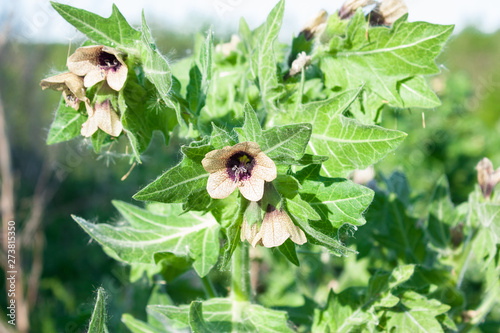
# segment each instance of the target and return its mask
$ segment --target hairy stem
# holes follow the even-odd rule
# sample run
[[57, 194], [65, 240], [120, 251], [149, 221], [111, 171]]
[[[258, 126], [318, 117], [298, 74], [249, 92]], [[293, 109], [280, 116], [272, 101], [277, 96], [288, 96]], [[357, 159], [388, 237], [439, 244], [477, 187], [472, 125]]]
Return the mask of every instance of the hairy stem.
[[239, 301], [251, 301], [250, 269], [249, 256], [249, 250], [248, 243], [242, 241], [236, 248], [233, 254], [232, 259], [232, 268], [231, 295], [234, 300]]

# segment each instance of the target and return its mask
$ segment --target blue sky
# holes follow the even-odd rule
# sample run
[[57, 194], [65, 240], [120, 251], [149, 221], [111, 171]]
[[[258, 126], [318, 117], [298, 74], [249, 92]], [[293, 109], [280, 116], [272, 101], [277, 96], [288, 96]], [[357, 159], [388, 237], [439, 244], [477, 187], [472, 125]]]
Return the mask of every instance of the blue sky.
[[[151, 0], [139, 1], [121, 0], [61, 0], [60, 2], [86, 9], [107, 17], [110, 13], [112, 3], [115, 2], [121, 11], [132, 24], [139, 24], [141, 10], [144, 9], [149, 22], [184, 31], [198, 30], [202, 24], [208, 22], [214, 25], [216, 34], [228, 31], [236, 31], [240, 17], [245, 17], [252, 28], [264, 21], [266, 16], [277, 1], [263, 0], [176, 0], [155, 1]], [[500, 0], [477, 0], [473, 1], [453, 0], [407, 0], [410, 21], [425, 21], [441, 24], [456, 24], [456, 32], [469, 25], [474, 25], [486, 32], [493, 32], [500, 28]], [[52, 10], [48, 0], [21, 0], [17, 1], [0, 1], [0, 30], [10, 14], [14, 28], [13, 37], [26, 41], [51, 41], [66, 42], [71, 39], [76, 38], [80, 35]], [[286, 9], [281, 38], [286, 38], [299, 31], [303, 24], [321, 9], [325, 9], [331, 14], [342, 5], [343, 0], [287, 0]]]

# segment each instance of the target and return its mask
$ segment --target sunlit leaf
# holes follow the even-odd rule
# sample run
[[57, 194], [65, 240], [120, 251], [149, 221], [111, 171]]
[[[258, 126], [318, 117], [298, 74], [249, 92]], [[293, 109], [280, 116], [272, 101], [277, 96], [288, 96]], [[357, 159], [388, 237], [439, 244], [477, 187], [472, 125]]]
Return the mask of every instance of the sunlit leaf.
[[106, 325], [107, 318], [106, 309], [105, 297], [103, 288], [99, 288], [97, 292], [97, 299], [95, 305], [90, 322], [88, 330], [89, 333], [103, 333], [108, 332]]
[[115, 5], [113, 5], [111, 17], [104, 18], [91, 12], [60, 3], [51, 2], [54, 9], [67, 21], [83, 33], [90, 39], [99, 44], [121, 49], [125, 51], [132, 50], [136, 43], [141, 37], [141, 33], [131, 27]]
[[47, 139], [47, 144], [49, 145], [70, 140], [76, 137], [80, 136], [81, 128], [82, 124], [86, 121], [86, 117], [83, 116], [80, 112], [73, 109], [72, 107], [66, 106], [64, 99], [62, 98], [53, 121], [50, 128]]
[[93, 224], [79, 217], [72, 216], [86, 232], [109, 251], [115, 257], [127, 263], [144, 263], [155, 264], [155, 253], [169, 252], [179, 256], [188, 256], [195, 260], [193, 266], [200, 276], [205, 276], [215, 264], [218, 258], [219, 249], [218, 232], [220, 226], [210, 214], [203, 215], [191, 212], [182, 215], [182, 209], [180, 205], [170, 205], [168, 214], [162, 215], [152, 213], [132, 205], [121, 202], [113, 202], [127, 222], [126, 225], [113, 226], [108, 224]]

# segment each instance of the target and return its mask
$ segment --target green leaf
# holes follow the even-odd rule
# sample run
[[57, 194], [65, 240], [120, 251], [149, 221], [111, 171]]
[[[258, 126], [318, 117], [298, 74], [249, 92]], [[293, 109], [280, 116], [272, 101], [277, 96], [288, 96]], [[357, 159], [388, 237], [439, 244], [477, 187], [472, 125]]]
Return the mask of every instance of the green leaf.
[[191, 68], [189, 75], [190, 80], [187, 89], [187, 96], [186, 98], [189, 102], [190, 108], [194, 115], [198, 115], [205, 104], [209, 87], [209, 84], [212, 78], [213, 56], [213, 33], [212, 28], [210, 28], [206, 39], [201, 46], [199, 58], [200, 68], [195, 63]]
[[274, 50], [274, 42], [277, 38], [280, 30], [283, 18], [285, 4], [285, 0], [280, 0], [276, 6], [272, 10], [268, 16], [266, 22], [262, 31], [258, 38], [259, 43], [254, 51], [254, 55], [252, 59], [252, 69], [255, 79], [258, 79], [259, 88], [262, 101], [266, 110], [273, 109], [273, 99], [275, 99], [277, 95], [275, 90], [278, 86], [278, 81], [276, 65], [276, 56]]
[[[131, 315], [127, 313], [123, 314], [121, 320], [124, 325], [133, 333], [164, 333], [165, 331], [166, 330], [161, 330], [154, 327], [140, 320], [136, 319]], [[171, 331], [166, 331], [169, 332]]]
[[[399, 286], [407, 281], [413, 274], [415, 267], [414, 265], [404, 265], [398, 267], [391, 272], [378, 272], [373, 275], [369, 282], [368, 288], [351, 287], [338, 294], [331, 291], [329, 295], [327, 304], [325, 308], [321, 310], [316, 310], [312, 332], [316, 333], [325, 332], [336, 332], [336, 333], [357, 331], [356, 328], [379, 324], [379, 319], [376, 314], [377, 308], [386, 307], [392, 307], [398, 304], [400, 298], [392, 295], [392, 291]], [[408, 332], [403, 329], [402, 332]]]
[[179, 307], [169, 306], [152, 305], [148, 306], [148, 310], [153, 311], [167, 323], [173, 327], [179, 329], [191, 328], [194, 332], [235, 332], [290, 333], [294, 332], [287, 324], [287, 316], [286, 312], [273, 310], [265, 308], [259, 305], [246, 302], [238, 302], [230, 299], [218, 298], [214, 298], [203, 302], [193, 302], [191, 306], [183, 305]]
[[441, 101], [439, 99], [433, 91], [429, 86], [425, 78], [421, 76], [416, 76], [398, 82], [397, 86], [399, 94], [401, 97], [403, 104], [405, 108], [415, 107], [426, 108], [435, 108], [441, 105]]
[[[322, 57], [321, 64], [322, 70], [325, 74], [325, 83], [328, 88], [339, 87], [346, 89], [354, 88], [363, 83], [370, 89], [386, 100], [393, 106], [404, 107], [404, 103], [397, 90], [397, 82], [413, 76], [435, 74], [440, 71], [434, 62], [453, 30], [453, 26], [437, 25], [424, 22], [406, 22], [406, 15], [396, 21], [391, 29], [384, 27], [377, 27], [367, 30], [367, 25], [362, 11], [358, 10], [348, 26], [346, 32], [345, 42], [340, 44], [334, 43], [330, 52], [332, 56]], [[412, 96], [410, 103], [415, 100]], [[428, 92], [424, 96], [429, 97]]]
[[[370, 230], [373, 230], [372, 237], [381, 245], [387, 248], [391, 256], [395, 255], [402, 260], [408, 263], [422, 263], [427, 255], [427, 240], [421, 226], [418, 223], [418, 219], [409, 214], [405, 205], [394, 193], [385, 194], [381, 192], [376, 192], [375, 198], [366, 215]], [[367, 241], [365, 240], [366, 246], [371, 247]], [[371, 250], [367, 247], [367, 251]]]
[[322, 170], [327, 176], [345, 176], [350, 172], [356, 169], [363, 169], [377, 162], [383, 158], [389, 153], [395, 150], [406, 137], [406, 133], [394, 130], [385, 129], [381, 127], [370, 125], [364, 125], [353, 119], [347, 118], [341, 115], [331, 116], [327, 122], [322, 118], [318, 118], [313, 123], [314, 132], [311, 136], [311, 140], [307, 150], [316, 155], [325, 155], [331, 157], [323, 163]]
[[170, 92], [172, 87], [172, 72], [169, 64], [165, 58], [157, 51], [150, 29], [146, 22], [144, 12], [142, 14], [142, 36], [141, 59], [143, 66], [143, 68], [146, 78], [153, 83], [157, 90], [161, 99], [163, 99], [165, 105], [173, 109], [176, 109], [173, 101], [171, 101], [171, 96]]
[[193, 113], [198, 115], [205, 103], [206, 96], [202, 90], [202, 74], [198, 66], [195, 63], [191, 68], [189, 72], [189, 83], [186, 88], [187, 93], [186, 95], [186, 99], [189, 103], [190, 108]]
[[449, 185], [446, 176], [442, 176], [437, 182], [431, 197], [430, 202], [429, 211], [426, 222], [428, 235], [433, 246], [437, 248], [445, 249], [450, 246], [450, 230], [457, 216], [454, 206], [451, 200], [449, 189]]
[[401, 305], [394, 310], [387, 313], [388, 318], [387, 325], [388, 332], [393, 329], [398, 332], [420, 332], [424, 333], [431, 332], [444, 332], [440, 323], [435, 317], [448, 311], [450, 307], [434, 299], [428, 299], [424, 296], [412, 291], [406, 291], [401, 299]]
[[216, 149], [221, 149], [227, 146], [232, 146], [236, 144], [237, 143], [235, 139], [227, 132], [223, 129], [212, 123], [212, 131], [210, 139], [210, 145]]
[[205, 92], [207, 92], [208, 84], [212, 78], [213, 56], [213, 34], [214, 36], [213, 29], [211, 26], [207, 34], [207, 37], [204, 42], [201, 46], [199, 59], [203, 76], [203, 84]]
[[291, 239], [287, 239], [278, 249], [290, 262], [296, 266], [300, 266], [300, 263], [296, 253], [295, 244]]
[[91, 137], [92, 145], [96, 153], [100, 153], [102, 147], [112, 142], [111, 137], [111, 136], [101, 130], [97, 130]]
[[63, 18], [96, 43], [120, 49], [128, 52], [133, 51], [137, 41], [141, 38], [140, 32], [132, 28], [114, 4], [112, 8], [112, 15], [108, 18], [104, 18], [91, 12], [60, 3], [51, 2], [52, 6]]
[[190, 256], [194, 261], [193, 267], [200, 276], [205, 276], [217, 262], [219, 249], [218, 233], [220, 226], [210, 214], [202, 215], [198, 213], [190, 212], [181, 215], [182, 209], [180, 205], [170, 205], [165, 207], [165, 215], [155, 214], [132, 205], [117, 201], [113, 203], [128, 223], [127, 225], [114, 226], [107, 224], [93, 224], [79, 217], [73, 216], [76, 222], [93, 238], [108, 250], [112, 256], [128, 263], [155, 263], [155, 253], [169, 252], [179, 256]]
[[338, 229], [346, 223], [356, 226], [364, 225], [365, 220], [362, 214], [368, 207], [372, 201], [375, 193], [370, 189], [341, 178], [326, 178], [319, 175], [320, 165], [311, 165], [298, 172], [295, 176], [301, 183], [302, 187], [299, 191], [300, 197], [311, 205], [321, 218], [322, 224], [329, 223], [334, 229]]
[[65, 98], [61, 98], [56, 114], [49, 131], [47, 139], [47, 144], [49, 145], [70, 140], [80, 135], [81, 129], [82, 124], [88, 119], [78, 111], [74, 110], [72, 107], [66, 106], [64, 99]]
[[297, 124], [274, 127], [268, 130], [262, 132], [262, 136], [256, 140], [263, 152], [276, 163], [285, 164], [294, 164], [303, 157], [308, 143], [311, 136], [312, 128], [311, 124], [307, 123], [300, 123], [302, 124]]
[[304, 220], [310, 220], [315, 221], [323, 219], [311, 206], [310, 204], [300, 198], [298, 195], [290, 199], [287, 199], [287, 207], [289, 212], [298, 218]]
[[292, 111], [284, 113], [280, 113], [280, 119], [284, 122], [310, 122], [314, 124], [328, 123], [333, 116], [343, 114], [356, 99], [362, 90], [362, 86], [358, 88], [345, 91], [334, 96], [328, 99], [312, 102], [305, 104], [301, 104], [298, 112]]
[[313, 164], [321, 164], [327, 160], [328, 160], [328, 156], [324, 156], [308, 154], [304, 154], [302, 158], [294, 163], [294, 164], [302, 166], [307, 166]]
[[134, 199], [145, 201], [154, 201], [166, 203], [186, 203], [190, 197], [197, 197], [199, 194], [208, 196], [206, 186], [209, 175], [202, 166], [201, 161], [208, 152], [212, 150], [211, 145], [203, 145], [199, 147], [184, 148], [183, 152], [191, 155], [189, 156], [185, 155], [182, 161], [176, 166], [168, 170], [157, 179], [133, 196]]
[[255, 112], [250, 104], [246, 103], [244, 107], [245, 118], [243, 126], [240, 128], [235, 128], [234, 131], [238, 134], [240, 143], [241, 142], [249, 141], [254, 142], [258, 142], [262, 135], [262, 129]]
[[328, 332], [343, 333], [352, 332], [354, 328], [363, 326], [370, 322], [377, 322], [377, 319], [371, 308], [365, 308], [364, 297], [361, 289], [349, 288], [338, 295], [330, 291], [326, 307], [322, 310], [316, 309], [314, 315], [314, 320], [312, 328], [312, 333], [321, 333]]
[[88, 330], [89, 333], [103, 333], [108, 331], [106, 325], [106, 320], [107, 318], [104, 292], [104, 288], [98, 288], [97, 299], [95, 305], [90, 322]]
[[263, 132], [256, 114], [251, 106], [247, 103], [244, 108], [245, 114], [245, 118], [244, 125], [240, 128], [235, 128], [234, 131], [238, 134], [240, 142], [248, 141], [257, 142], [260, 146], [261, 150], [276, 163], [285, 164], [294, 164], [303, 157], [312, 130], [310, 124], [306, 123], [281, 126], [277, 127], [273, 127]]
[[119, 92], [119, 96], [118, 101], [120, 110], [122, 114], [121, 121], [128, 137], [136, 159], [140, 162], [140, 154], [147, 150], [153, 136], [153, 131], [160, 131], [163, 135], [165, 139], [165, 143], [168, 144], [170, 137], [170, 133], [177, 124], [176, 111], [166, 105], [165, 101], [157, 96], [157, 91], [154, 86], [148, 81], [145, 82], [145, 86], [141, 85], [137, 76], [134, 71], [129, 71], [126, 85], [123, 90]]

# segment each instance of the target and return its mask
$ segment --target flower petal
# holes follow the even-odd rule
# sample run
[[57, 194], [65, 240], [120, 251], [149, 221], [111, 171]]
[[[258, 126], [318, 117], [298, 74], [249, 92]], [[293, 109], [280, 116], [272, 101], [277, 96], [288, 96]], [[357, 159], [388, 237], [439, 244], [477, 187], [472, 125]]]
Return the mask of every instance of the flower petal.
[[277, 176], [277, 171], [275, 163], [268, 157], [262, 152], [259, 152], [255, 158], [256, 163], [252, 170], [252, 176], [256, 176], [269, 182], [273, 181]]
[[96, 67], [95, 69], [91, 71], [85, 76], [84, 81], [84, 86], [86, 87], [90, 87], [94, 85], [99, 82], [103, 81], [106, 77], [104, 72], [100, 69]]
[[215, 172], [210, 174], [208, 179], [207, 186], [207, 190], [210, 196], [215, 199], [223, 199], [227, 197], [236, 189], [237, 185], [235, 182], [230, 179], [225, 169]]
[[258, 227], [258, 223], [256, 222], [249, 226], [247, 219], [245, 218], [243, 221], [240, 236], [241, 241], [244, 242], [246, 239], [254, 248], [261, 239], [261, 237], [255, 237], [257, 236], [259, 231]]
[[94, 117], [95, 113], [92, 107], [87, 103], [86, 102], [86, 106], [87, 112], [89, 116], [87, 120], [83, 125], [82, 123], [81, 131], [81, 135], [85, 137], [89, 137], [91, 136], [98, 130], [97, 119]]
[[212, 151], [206, 154], [204, 159], [202, 160], [202, 164], [205, 170], [211, 173], [219, 171], [224, 169], [225, 170], [227, 162], [229, 158], [233, 153], [231, 146], [227, 146], [222, 149]]
[[107, 72], [107, 82], [110, 87], [114, 90], [116, 91], [120, 91], [123, 87], [127, 78], [128, 69], [127, 69], [126, 65], [121, 65], [119, 69], [117, 71], [109, 70]]
[[286, 229], [286, 223], [283, 216], [280, 211], [273, 210], [273, 211], [266, 213], [259, 234], [262, 238], [262, 242], [264, 246], [269, 248], [279, 246], [283, 244], [290, 236]]
[[295, 243], [301, 245], [307, 242], [307, 239], [305, 234], [302, 229], [301, 230], [298, 226], [294, 225], [292, 221], [290, 219], [290, 224], [287, 224], [287, 230], [290, 235], [290, 239]]
[[104, 47], [105, 46], [99, 45], [93, 45], [91, 46], [81, 47], [76, 50], [67, 60], [67, 65], [70, 72], [74, 73], [80, 76], [83, 76], [99, 66], [99, 62], [98, 58]]
[[119, 136], [123, 128], [119, 117], [117, 113], [112, 109], [111, 104], [107, 99], [104, 103], [96, 103], [95, 108], [95, 113], [94, 117], [95, 117], [99, 128], [108, 134], [115, 137]]
[[247, 179], [239, 183], [238, 186], [241, 193], [247, 200], [254, 201], [258, 201], [262, 199], [264, 191], [264, 180], [257, 177], [252, 176]]

